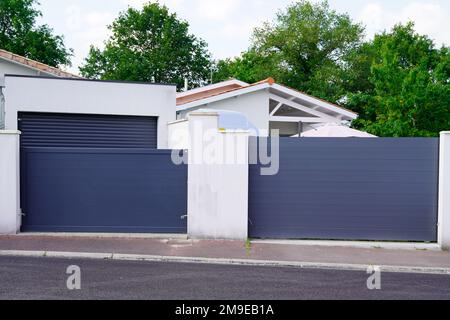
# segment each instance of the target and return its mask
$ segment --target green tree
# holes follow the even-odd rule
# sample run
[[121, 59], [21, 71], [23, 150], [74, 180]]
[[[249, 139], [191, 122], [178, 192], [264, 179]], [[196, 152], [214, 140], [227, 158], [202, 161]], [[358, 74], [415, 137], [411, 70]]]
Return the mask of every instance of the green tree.
[[249, 51], [242, 53], [242, 55], [233, 59], [230, 58], [217, 61], [214, 66], [213, 79], [214, 84], [231, 78], [235, 78], [245, 82], [252, 83], [256, 82], [269, 77], [277, 78], [277, 70], [273, 68], [269, 59], [266, 59], [254, 50], [249, 50]]
[[422, 136], [437, 136], [439, 132], [450, 128], [450, 61], [449, 48], [445, 47], [438, 49], [428, 37], [417, 34], [414, 30], [414, 25], [410, 23], [405, 25], [396, 25], [390, 33], [385, 32], [375, 36], [374, 40], [368, 46], [366, 54], [372, 61], [368, 77], [370, 85], [367, 90], [349, 94], [346, 106], [360, 113], [359, 119], [354, 122], [354, 126], [379, 136], [391, 137]]
[[357, 71], [364, 66], [355, 53], [359, 50], [363, 43], [364, 30], [361, 25], [353, 22], [347, 14], [340, 14], [330, 8], [327, 0], [317, 4], [303, 0], [289, 6], [286, 10], [279, 12], [274, 23], [265, 23], [262, 27], [255, 29], [250, 49], [240, 57], [233, 60], [222, 61], [218, 62], [217, 81], [227, 77], [235, 77], [253, 81], [271, 76], [281, 83], [333, 102], [338, 102], [344, 97], [349, 88], [358, 87], [365, 84], [357, 81], [361, 77]]
[[108, 80], [128, 80], [137, 81], [174, 83], [181, 89], [184, 85], [184, 78], [188, 79], [190, 87], [196, 87], [208, 81], [210, 76], [211, 65], [206, 43], [193, 35], [189, 34], [189, 26], [187, 22], [179, 20], [176, 15], [169, 13], [168, 8], [157, 3], [148, 3], [140, 10], [129, 8], [120, 14], [110, 27], [113, 35], [106, 41], [104, 51], [92, 46], [89, 54], [80, 70], [84, 77]]
[[36, 19], [43, 14], [34, 7], [40, 3], [34, 0], [0, 0], [0, 48], [31, 59], [56, 67], [64, 65], [70, 65], [70, 59], [73, 54], [71, 49], [67, 49], [64, 44], [63, 37], [58, 35], [54, 35], [52, 29], [46, 25], [36, 25]]

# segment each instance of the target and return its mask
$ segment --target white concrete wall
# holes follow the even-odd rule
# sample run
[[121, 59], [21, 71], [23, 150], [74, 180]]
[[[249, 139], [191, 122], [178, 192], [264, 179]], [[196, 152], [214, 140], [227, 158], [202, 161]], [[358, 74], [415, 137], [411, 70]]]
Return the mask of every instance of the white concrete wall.
[[158, 117], [158, 148], [163, 149], [168, 148], [167, 124], [176, 118], [175, 104], [176, 98], [176, 86], [95, 81], [19, 77], [6, 77], [5, 84], [6, 113], [5, 118], [6, 129], [17, 130], [18, 123], [17, 118], [19, 112], [45, 112], [113, 115], [154, 116]]
[[177, 150], [185, 150], [189, 149], [189, 124], [187, 119], [183, 120], [179, 120], [168, 124], [168, 149]]
[[5, 102], [3, 92], [3, 87], [0, 86], [0, 130], [4, 130], [5, 128]]
[[0, 131], [0, 234], [14, 234], [19, 231], [21, 220], [20, 204], [19, 165], [19, 132], [15, 131]]
[[[248, 132], [218, 132], [218, 114], [210, 114], [193, 114], [189, 116], [190, 141], [188, 175], [188, 235], [192, 238], [215, 239], [225, 239], [246, 240], [248, 235]], [[217, 154], [223, 151], [222, 158], [237, 156], [240, 161], [225, 163], [218, 161], [209, 162], [206, 156], [212, 153]], [[212, 142], [216, 139], [238, 139], [243, 143], [237, 143], [233, 146], [229, 145], [224, 147]], [[209, 133], [203, 135], [204, 131]]]
[[255, 127], [266, 132], [269, 128], [269, 93], [266, 91], [256, 91], [258, 92], [251, 93], [228, 99], [222, 100], [217, 102], [211, 103], [206, 106], [201, 106], [197, 108], [184, 111], [180, 113], [180, 119], [186, 119], [188, 113], [199, 109], [236, 111], [244, 114]]
[[438, 219], [439, 223], [438, 230], [438, 242], [442, 249], [450, 249], [450, 131], [448, 132], [442, 132], [440, 136], [440, 158], [439, 181], [439, 208]]

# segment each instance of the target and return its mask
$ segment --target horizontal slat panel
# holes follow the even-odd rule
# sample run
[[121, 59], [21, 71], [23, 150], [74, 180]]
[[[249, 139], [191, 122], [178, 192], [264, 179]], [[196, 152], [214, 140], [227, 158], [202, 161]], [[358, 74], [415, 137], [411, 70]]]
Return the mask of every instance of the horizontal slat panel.
[[22, 188], [22, 210], [24, 214], [22, 228], [26, 232], [97, 232], [158, 233], [186, 233], [187, 221], [183, 218], [187, 211], [187, 165], [173, 165], [170, 150], [143, 149], [51, 148], [22, 148], [23, 164], [21, 168]]
[[[272, 238], [368, 240], [419, 241], [437, 241], [437, 210], [438, 162], [438, 139], [430, 138], [405, 138], [353, 139], [331, 138], [281, 138], [280, 143], [280, 169], [278, 174], [273, 176], [260, 176], [261, 165], [250, 165], [249, 198], [249, 231], [251, 237]], [[256, 150], [256, 141], [252, 140], [250, 144], [251, 149]]]
[[19, 128], [22, 132], [21, 139], [21, 147], [66, 147], [113, 148], [157, 148], [157, 117], [121, 116], [97, 115], [60, 114], [44, 113], [19, 113]]

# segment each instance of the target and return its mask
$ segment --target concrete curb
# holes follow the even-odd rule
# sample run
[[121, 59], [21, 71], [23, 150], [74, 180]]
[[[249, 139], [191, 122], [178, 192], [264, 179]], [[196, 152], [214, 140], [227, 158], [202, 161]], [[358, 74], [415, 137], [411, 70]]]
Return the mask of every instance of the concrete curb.
[[[37, 257], [79, 259], [113, 260], [122, 261], [135, 261], [158, 262], [210, 264], [270, 267], [290, 267], [304, 269], [321, 269], [351, 271], [359, 271], [366, 272], [368, 268], [376, 265], [362, 264], [350, 264], [328, 263], [281, 261], [253, 260], [247, 259], [235, 259], [213, 258], [167, 256], [147, 255], [105, 253], [60, 252], [40, 251], [0, 250], [0, 256], [29, 257]], [[397, 273], [431, 274], [442, 275], [450, 275], [450, 268], [428, 267], [377, 265], [382, 272]]]
[[259, 244], [293, 245], [302, 246], [336, 247], [354, 248], [365, 249], [375, 249], [398, 250], [407, 250], [412, 251], [416, 250], [425, 251], [442, 251], [441, 247], [436, 243], [418, 243], [410, 242], [406, 243], [394, 242], [358, 241], [339, 241], [331, 240], [333, 241], [319, 240], [274, 240], [269, 239], [265, 240], [252, 240], [252, 243]]

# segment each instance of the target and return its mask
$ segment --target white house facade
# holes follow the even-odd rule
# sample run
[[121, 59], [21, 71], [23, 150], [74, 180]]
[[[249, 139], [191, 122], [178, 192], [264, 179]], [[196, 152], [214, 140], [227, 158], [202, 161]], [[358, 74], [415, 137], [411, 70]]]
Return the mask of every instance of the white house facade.
[[272, 78], [253, 84], [249, 84], [236, 80], [230, 80], [214, 85], [188, 91], [177, 95], [177, 119], [186, 119], [188, 114], [195, 110], [201, 109], [224, 110], [240, 112], [244, 114], [252, 124], [262, 132], [268, 133], [273, 129], [279, 129], [282, 136], [292, 136], [313, 129], [320, 124], [349, 122], [357, 118], [357, 114], [351, 111], [328, 102], [276, 83]]
[[154, 84], [99, 81], [94, 81], [82, 79], [33, 77], [12, 75], [6, 75], [4, 94], [5, 98], [5, 130], [17, 130], [19, 126], [19, 114], [41, 113], [66, 115], [119, 116], [150, 117], [155, 119], [157, 135], [157, 148], [162, 149], [167, 148], [167, 123], [175, 119], [175, 107], [174, 103], [176, 91], [175, 86]]

